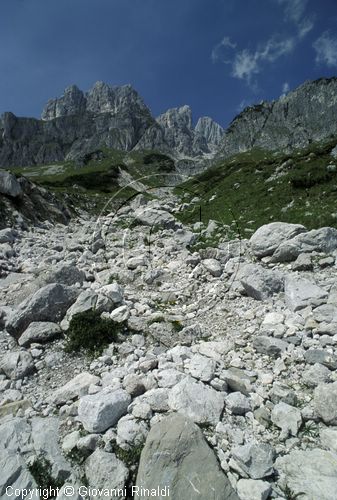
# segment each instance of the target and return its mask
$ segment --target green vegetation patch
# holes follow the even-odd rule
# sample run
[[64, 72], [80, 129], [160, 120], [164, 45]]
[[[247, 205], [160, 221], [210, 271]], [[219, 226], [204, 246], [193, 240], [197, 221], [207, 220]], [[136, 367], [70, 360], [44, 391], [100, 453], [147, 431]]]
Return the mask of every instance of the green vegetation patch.
[[[39, 488], [46, 490], [55, 490], [62, 487], [63, 481], [60, 482], [53, 478], [51, 471], [52, 467], [51, 463], [44, 457], [36, 457], [32, 464], [28, 465], [29, 471], [35, 480]], [[50, 496], [45, 498], [51, 498]]]
[[102, 318], [99, 312], [94, 309], [75, 314], [71, 319], [68, 331], [66, 333], [66, 341], [65, 350], [70, 353], [79, 351], [83, 351], [92, 355], [99, 355], [110, 343], [118, 341], [118, 336], [125, 331], [125, 323], [117, 323], [109, 319]]
[[275, 221], [300, 223], [311, 229], [326, 226], [337, 227], [337, 173], [330, 152], [336, 141], [326, 144], [313, 144], [309, 148], [289, 154], [274, 153], [269, 151], [253, 150], [247, 153], [242, 153], [226, 160], [219, 161], [210, 169], [182, 184], [175, 192], [178, 196], [183, 188], [190, 194], [189, 202], [197, 196], [199, 200], [176, 215], [184, 223], [193, 223], [201, 221], [205, 224], [211, 219], [229, 227], [229, 237], [242, 236], [247, 237], [261, 225]]

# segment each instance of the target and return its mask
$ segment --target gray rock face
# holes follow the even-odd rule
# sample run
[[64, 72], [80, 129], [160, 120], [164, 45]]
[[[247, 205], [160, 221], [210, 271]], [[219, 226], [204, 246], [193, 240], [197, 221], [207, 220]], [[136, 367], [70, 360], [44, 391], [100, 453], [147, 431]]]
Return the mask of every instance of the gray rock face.
[[272, 337], [266, 336], [259, 336], [254, 339], [253, 344], [254, 348], [259, 352], [265, 354], [276, 357], [280, 356], [282, 352], [286, 350], [288, 346], [287, 342], [283, 341], [283, 340]]
[[272, 412], [271, 417], [273, 423], [278, 426], [281, 430], [281, 439], [286, 439], [289, 435], [296, 436], [301, 425], [302, 421], [301, 412], [297, 408], [282, 402], [275, 405]]
[[52, 417], [45, 418], [35, 417], [32, 420], [32, 439], [35, 450], [38, 456], [43, 456], [52, 464], [51, 473], [54, 478], [60, 481], [63, 481], [69, 477], [71, 473], [71, 467], [62, 454], [58, 441], [59, 429], [60, 422], [58, 418]]
[[147, 226], [157, 226], [169, 229], [177, 229], [182, 226], [172, 214], [165, 210], [150, 208], [144, 209], [140, 208], [135, 211], [135, 219], [139, 222]]
[[204, 267], [212, 276], [217, 277], [221, 276], [222, 273], [222, 269], [221, 265], [219, 261], [215, 259], [205, 259], [201, 262]]
[[0, 171], [0, 193], [11, 197], [15, 198], [21, 195], [22, 193], [22, 189], [20, 185], [17, 181], [15, 176], [10, 173], [6, 171]]
[[73, 85], [65, 89], [64, 93], [61, 97], [49, 100], [42, 113], [42, 120], [30, 118], [19, 118], [11, 113], [4, 113], [0, 119], [0, 133], [3, 139], [0, 149], [0, 166], [25, 165], [49, 163], [66, 159], [82, 159], [87, 154], [104, 147], [128, 151], [135, 149], [154, 149], [181, 158], [198, 156], [213, 153], [222, 135], [222, 128], [209, 118], [202, 118], [195, 130], [192, 125], [192, 113], [188, 106], [169, 110], [155, 120], [139, 95], [130, 85], [112, 87], [102, 82], [97, 82], [86, 94]]
[[66, 265], [62, 264], [56, 266], [50, 271], [48, 273], [45, 279], [45, 283], [57, 283], [71, 286], [77, 283], [83, 284], [83, 282], [85, 279], [85, 272], [81, 271], [74, 265]]
[[332, 370], [337, 370], [337, 356], [326, 351], [322, 349], [310, 349], [305, 352], [305, 360], [310, 364], [320, 363], [322, 365]]
[[86, 100], [82, 91], [78, 89], [77, 85], [71, 85], [65, 89], [63, 96], [57, 99], [51, 99], [44, 108], [42, 112], [41, 118], [44, 120], [50, 120], [61, 117], [65, 116], [82, 114], [86, 108]]
[[155, 149], [165, 153], [172, 153], [179, 158], [199, 156], [210, 152], [205, 135], [195, 132], [192, 126], [192, 112], [189, 106], [183, 106], [179, 108], [174, 108], [159, 116], [155, 124], [147, 130], [137, 145], [135, 149]]
[[66, 158], [75, 159], [103, 147], [113, 148], [128, 151], [134, 147], [145, 132], [154, 122], [150, 112], [134, 89], [128, 85], [121, 87], [111, 87], [99, 81], [86, 95], [75, 86], [68, 87], [61, 98], [49, 101], [42, 114], [42, 120], [30, 118], [18, 118], [11, 113], [5, 113], [0, 120], [0, 134], [3, 138], [2, 144], [0, 148], [0, 166], [21, 165], [29, 165], [61, 161]]
[[226, 131], [220, 147], [220, 154], [225, 157], [257, 147], [269, 150], [279, 150], [288, 151], [298, 148], [303, 148], [311, 142], [328, 140], [331, 136], [337, 134], [336, 110], [337, 78], [326, 79], [322, 79], [305, 83], [279, 100], [271, 102], [264, 102], [258, 105], [247, 108], [235, 118]]
[[19, 498], [16, 494], [14, 497], [14, 491], [17, 489], [22, 491], [26, 489], [28, 490], [32, 490], [32, 500], [38, 500], [39, 496], [34, 491], [38, 486], [29, 471], [24, 461], [19, 455], [12, 451], [5, 450], [1, 453], [0, 462], [1, 471], [0, 480], [0, 498], [10, 498], [10, 494], [12, 493], [12, 498]]
[[276, 460], [275, 467], [280, 475], [281, 484], [288, 487], [294, 494], [307, 499], [333, 500], [336, 498], [337, 478], [337, 455], [333, 453], [319, 449], [304, 451], [292, 451], [288, 456], [280, 457]]
[[226, 408], [231, 411], [234, 415], [244, 415], [248, 412], [251, 411], [251, 405], [249, 400], [246, 396], [239, 392], [234, 392], [226, 396], [225, 400], [226, 404]]
[[[238, 496], [232, 488], [226, 476], [221, 470], [214, 454], [205, 441], [199, 428], [188, 419], [178, 414], [169, 416], [153, 426], [148, 436], [141, 456], [136, 485], [140, 488], [169, 488], [170, 498], [196, 500], [202, 498], [211, 498], [215, 500], [238, 500]], [[143, 500], [150, 500], [151, 496], [145, 495]]]
[[271, 491], [271, 487], [269, 483], [265, 481], [258, 480], [244, 479], [240, 479], [237, 484], [237, 490], [241, 500], [267, 500]]
[[205, 138], [209, 146], [218, 146], [223, 138], [224, 133], [224, 129], [210, 117], [201, 117], [198, 121], [195, 128], [195, 132], [196, 132]]
[[249, 393], [253, 391], [250, 378], [246, 374], [243, 370], [234, 367], [230, 367], [230, 368], [226, 370], [222, 373], [222, 377], [226, 382], [229, 388], [233, 391], [238, 391], [245, 395], [249, 395]]
[[273, 255], [271, 260], [274, 262], [286, 262], [294, 260], [302, 253], [307, 253], [315, 251], [319, 252], [328, 253], [334, 251], [337, 247], [337, 229], [329, 227], [325, 227], [319, 229], [301, 233], [286, 241], [280, 244]]
[[331, 371], [326, 367], [319, 363], [315, 363], [314, 365], [303, 372], [303, 380], [305, 384], [309, 387], [315, 387], [321, 384], [329, 382], [331, 375]]
[[[36, 487], [36, 483], [27, 468], [28, 458], [40, 458], [44, 457], [51, 465], [49, 472], [54, 479], [61, 484], [71, 474], [71, 467], [62, 454], [58, 441], [59, 428], [60, 422], [58, 418], [52, 417], [43, 418], [35, 417], [30, 421], [24, 418], [15, 417], [10, 420], [4, 420], [0, 427], [0, 462], [1, 466], [0, 483], [0, 494], [1, 498], [7, 498], [2, 489], [5, 485], [20, 488]], [[31, 498], [39, 498], [41, 497], [37, 494]], [[12, 494], [13, 498], [20, 498]], [[30, 498], [30, 495], [23, 498]]]
[[24, 330], [28, 327], [30, 323], [38, 321], [49, 321], [56, 322], [61, 320], [65, 314], [67, 310], [77, 298], [78, 291], [72, 288], [64, 286], [60, 284], [50, 284], [40, 289], [31, 297], [22, 302], [10, 317], [6, 326], [9, 333], [18, 338]]
[[[45, 221], [67, 224], [71, 216], [70, 212], [63, 202], [62, 202], [53, 194], [45, 189], [34, 184], [24, 177], [18, 177], [17, 182], [21, 191], [19, 196], [20, 202], [18, 207], [17, 199], [8, 195], [6, 200], [2, 196], [2, 214], [0, 220], [0, 229], [11, 227], [15, 223], [18, 212], [23, 221], [28, 224], [35, 223], [39, 223]], [[0, 169], [2, 164], [1, 161], [2, 151], [0, 143]], [[18, 192], [17, 188], [14, 192]]]

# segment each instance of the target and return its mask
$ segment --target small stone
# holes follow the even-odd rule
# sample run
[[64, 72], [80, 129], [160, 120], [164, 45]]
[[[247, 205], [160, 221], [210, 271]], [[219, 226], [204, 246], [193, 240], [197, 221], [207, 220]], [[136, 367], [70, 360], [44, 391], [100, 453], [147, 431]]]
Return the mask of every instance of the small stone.
[[310, 349], [305, 352], [304, 356], [306, 361], [310, 364], [314, 364], [319, 363], [328, 368], [332, 370], [337, 370], [337, 356], [334, 355], [322, 349]]
[[209, 358], [196, 354], [191, 359], [189, 365], [189, 371], [192, 376], [204, 382], [210, 382], [213, 378], [215, 374], [216, 366], [216, 362]]
[[225, 401], [226, 405], [226, 409], [230, 410], [234, 415], [244, 415], [248, 412], [252, 410], [251, 405], [249, 398], [248, 398], [239, 392], [234, 392], [225, 397]]
[[275, 458], [275, 451], [273, 447], [268, 444], [254, 443], [250, 443], [245, 445], [237, 447], [232, 450], [232, 456], [242, 470], [252, 479], [262, 479], [265, 477], [271, 476], [274, 472], [273, 466]]
[[221, 265], [219, 261], [215, 259], [204, 259], [202, 262], [203, 267], [214, 277], [220, 277], [222, 273], [222, 269]]
[[267, 482], [259, 480], [244, 479], [240, 479], [237, 484], [237, 491], [241, 500], [268, 500], [271, 490], [271, 484]]
[[257, 336], [253, 341], [253, 346], [257, 352], [268, 355], [273, 357], [277, 357], [281, 355], [288, 347], [288, 343], [276, 338], [267, 336]]
[[303, 382], [309, 387], [315, 387], [321, 384], [329, 382], [331, 378], [331, 371], [326, 367], [319, 363], [315, 363], [315, 364], [307, 369], [303, 373]]
[[321, 418], [327, 425], [337, 425], [337, 382], [329, 384], [321, 384], [315, 389], [314, 394], [314, 406], [317, 413]]
[[302, 423], [302, 419], [301, 412], [296, 408], [280, 401], [273, 409], [271, 415], [271, 419], [274, 424], [281, 429], [280, 439], [285, 439], [289, 436], [296, 436]]

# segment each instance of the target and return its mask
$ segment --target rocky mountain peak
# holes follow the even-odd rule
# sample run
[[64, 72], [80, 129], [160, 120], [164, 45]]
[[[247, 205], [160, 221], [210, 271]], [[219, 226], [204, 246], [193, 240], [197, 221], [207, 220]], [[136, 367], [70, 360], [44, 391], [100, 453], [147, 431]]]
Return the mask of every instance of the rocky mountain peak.
[[220, 155], [227, 157], [237, 153], [255, 148], [270, 150], [280, 150], [289, 152], [295, 149], [304, 148], [313, 142], [326, 141], [337, 134], [337, 78], [323, 78], [315, 81], [309, 81], [275, 101], [269, 102], [263, 102], [257, 105], [248, 107], [235, 118], [225, 133], [220, 148]]
[[224, 129], [210, 117], [200, 117], [194, 130], [205, 138], [207, 142], [215, 145], [219, 145], [223, 137], [224, 133]]
[[192, 109], [187, 105], [179, 107], [170, 109], [164, 113], [160, 115], [157, 119], [158, 123], [166, 128], [185, 128], [192, 131]]
[[63, 116], [75, 115], [85, 113], [86, 105], [86, 100], [83, 92], [75, 85], [71, 85], [65, 89], [64, 94], [59, 98], [49, 100], [47, 104], [43, 110], [41, 116], [42, 120], [51, 120]]
[[112, 113], [116, 114], [121, 112], [134, 111], [136, 107], [141, 108], [143, 112], [150, 113], [137, 92], [129, 85], [119, 86], [113, 87], [101, 81], [97, 81], [87, 93], [83, 93], [76, 85], [72, 85], [66, 88], [63, 95], [58, 98], [50, 100], [47, 104], [42, 113], [42, 120], [52, 120], [58, 117], [82, 114], [87, 112], [99, 114], [104, 113]]

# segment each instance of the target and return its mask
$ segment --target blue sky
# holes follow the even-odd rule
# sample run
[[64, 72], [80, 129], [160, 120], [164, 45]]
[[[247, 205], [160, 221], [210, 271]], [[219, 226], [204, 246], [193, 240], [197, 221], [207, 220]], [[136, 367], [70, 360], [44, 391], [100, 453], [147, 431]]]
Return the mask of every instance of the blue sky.
[[139, 92], [155, 116], [171, 107], [188, 104], [192, 107], [195, 121], [201, 115], [211, 116], [225, 127], [245, 105], [276, 98], [308, 79], [337, 75], [337, 0], [217, 0], [1, 0], [0, 35], [0, 113], [9, 110], [20, 116], [39, 116], [43, 106], [48, 99], [62, 94], [64, 88], [73, 82], [86, 91], [98, 79], [113, 85], [131, 83]]

